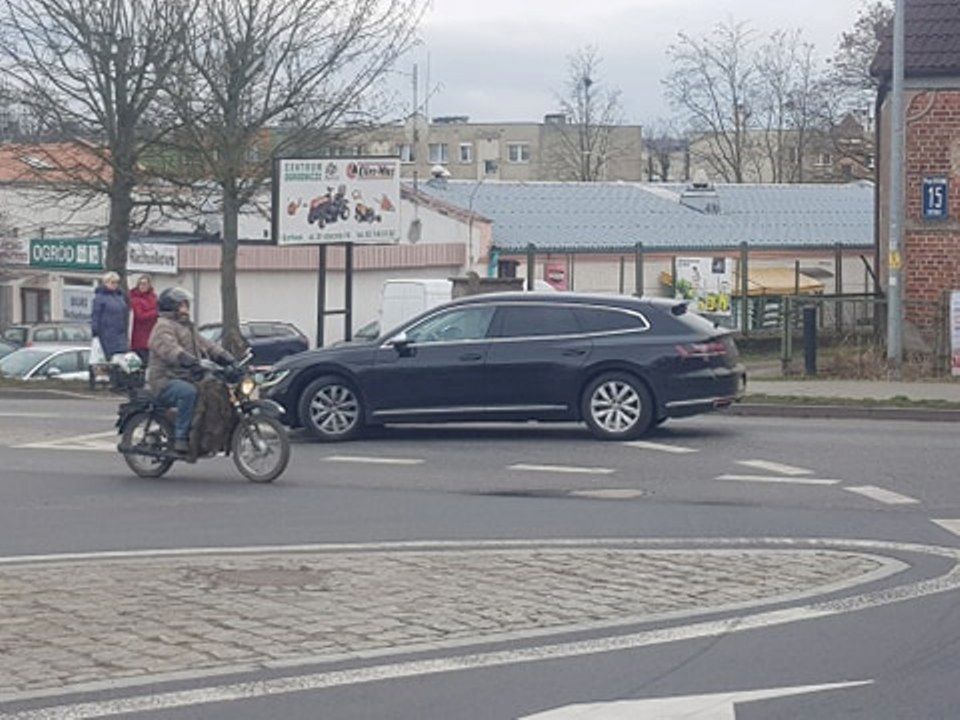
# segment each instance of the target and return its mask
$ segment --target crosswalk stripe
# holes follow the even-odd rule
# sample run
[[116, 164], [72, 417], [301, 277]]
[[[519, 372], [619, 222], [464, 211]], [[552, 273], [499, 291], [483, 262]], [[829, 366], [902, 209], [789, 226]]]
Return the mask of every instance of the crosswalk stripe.
[[737, 461], [738, 464], [760, 470], [763, 470], [784, 475], [793, 476], [811, 475], [813, 471], [806, 469], [793, 466], [765, 460], [753, 459], [755, 460], [745, 460]]
[[960, 535], [960, 519], [934, 519], [931, 521], [946, 530], [957, 535]]
[[616, 471], [610, 468], [596, 467], [566, 466], [568, 465], [546, 465], [524, 464], [522, 463], [509, 466], [509, 470], [532, 472], [561, 473], [559, 474], [584, 474], [607, 475], [612, 474]]
[[740, 481], [745, 482], [768, 483], [796, 484], [807, 485], [833, 485], [838, 484], [842, 481], [835, 479], [828, 479], [795, 477], [744, 475], [728, 474], [718, 476], [715, 480], [724, 481]]
[[686, 454], [700, 452], [695, 448], [691, 448], [677, 445], [667, 444], [645, 441], [629, 441], [624, 443], [626, 446], [639, 449], [644, 449], [676, 454]]
[[915, 504], [920, 502], [917, 499], [875, 486], [866, 485], [868, 486], [848, 487], [843, 488], [847, 491], [862, 495], [871, 499], [887, 504]]
[[366, 464], [397, 465], [404, 465], [406, 466], [422, 464], [425, 460], [413, 458], [396, 458], [369, 456], [356, 456], [336, 455], [323, 458], [327, 462]]

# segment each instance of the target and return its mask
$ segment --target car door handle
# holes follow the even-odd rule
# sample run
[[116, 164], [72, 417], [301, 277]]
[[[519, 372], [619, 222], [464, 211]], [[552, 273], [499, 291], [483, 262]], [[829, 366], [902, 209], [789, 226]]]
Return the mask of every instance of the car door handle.
[[573, 357], [577, 356], [581, 356], [586, 355], [588, 351], [584, 349], [567, 349], [562, 352], [563, 356]]
[[473, 362], [481, 360], [483, 356], [481, 353], [465, 353], [459, 356], [459, 360], [465, 362]]

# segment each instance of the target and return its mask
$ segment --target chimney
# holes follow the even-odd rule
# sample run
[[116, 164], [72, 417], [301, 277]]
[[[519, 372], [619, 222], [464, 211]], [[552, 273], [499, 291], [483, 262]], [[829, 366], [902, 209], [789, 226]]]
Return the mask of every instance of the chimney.
[[693, 182], [684, 189], [680, 196], [680, 203], [684, 206], [702, 213], [707, 214], [715, 215], [721, 212], [719, 196], [714, 186], [708, 182]]

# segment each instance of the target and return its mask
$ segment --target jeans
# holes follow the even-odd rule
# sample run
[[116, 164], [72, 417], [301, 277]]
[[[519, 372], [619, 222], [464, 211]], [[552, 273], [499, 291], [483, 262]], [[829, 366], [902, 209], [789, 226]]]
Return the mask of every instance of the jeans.
[[173, 379], [168, 382], [158, 396], [158, 401], [162, 406], [169, 407], [175, 406], [177, 410], [174, 432], [175, 440], [188, 440], [193, 414], [198, 392], [194, 385], [186, 381], [178, 379]]

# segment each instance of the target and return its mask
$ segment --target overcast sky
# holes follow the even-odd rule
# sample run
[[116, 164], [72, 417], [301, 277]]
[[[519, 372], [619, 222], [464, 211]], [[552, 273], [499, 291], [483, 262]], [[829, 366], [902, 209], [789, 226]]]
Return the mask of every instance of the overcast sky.
[[398, 69], [408, 71], [416, 61], [424, 80], [429, 52], [431, 86], [439, 88], [429, 101], [429, 115], [469, 115], [472, 121], [538, 120], [556, 108], [555, 92], [563, 88], [567, 54], [588, 43], [598, 47], [604, 59], [602, 75], [607, 82], [621, 89], [627, 122], [646, 123], [671, 114], [660, 85], [669, 68], [665, 51], [680, 31], [702, 36], [716, 23], [727, 19], [748, 20], [761, 36], [779, 28], [802, 28], [806, 38], [816, 46], [822, 58], [832, 53], [840, 32], [851, 27], [863, 0], [435, 0], [422, 28], [423, 44], [403, 60]]

